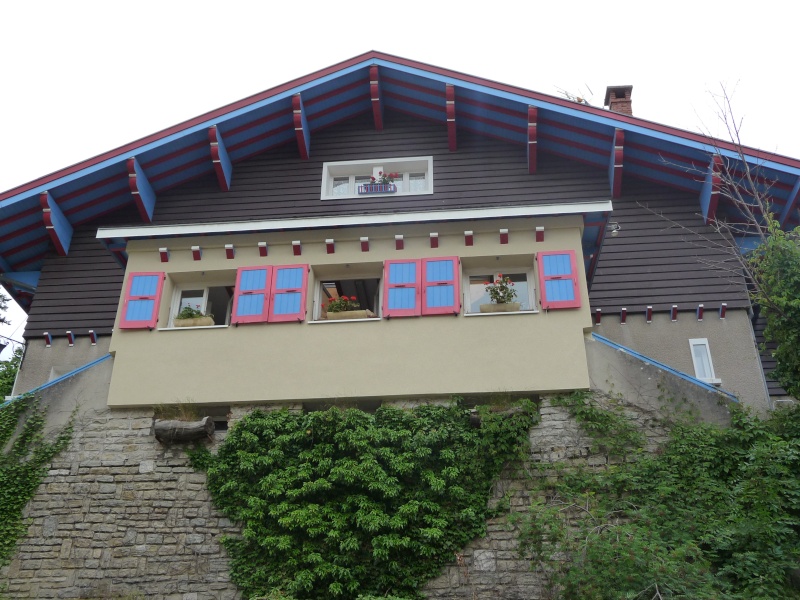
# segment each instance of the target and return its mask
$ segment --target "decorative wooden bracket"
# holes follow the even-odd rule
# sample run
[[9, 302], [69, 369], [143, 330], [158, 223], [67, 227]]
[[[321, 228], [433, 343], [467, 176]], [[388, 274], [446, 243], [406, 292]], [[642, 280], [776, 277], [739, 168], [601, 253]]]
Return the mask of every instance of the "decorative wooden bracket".
[[404, 236], [400, 234], [396, 235], [395, 236], [395, 246], [396, 250], [403, 250], [404, 248]]
[[144, 171], [135, 156], [127, 160], [127, 166], [130, 190], [133, 195], [136, 206], [143, 221], [151, 224], [156, 200], [156, 195]]
[[457, 149], [456, 120], [455, 97], [455, 87], [451, 84], [446, 84], [446, 113], [449, 150], [454, 153]]
[[294, 127], [296, 134], [300, 156], [303, 160], [307, 160], [310, 155], [310, 131], [300, 92], [291, 97], [292, 99], [293, 119]]
[[333, 239], [327, 239], [325, 240], [326, 248], [326, 253], [329, 254], [334, 254], [335, 252], [335, 240]]
[[612, 199], [617, 199], [621, 197], [623, 169], [624, 147], [624, 130], [617, 128], [614, 133], [613, 144], [609, 164], [609, 180]]
[[704, 222], [706, 225], [715, 220], [719, 200], [721, 179], [720, 173], [722, 166], [722, 158], [717, 154], [712, 157], [705, 178], [701, 192], [700, 201]]
[[54, 245], [59, 256], [67, 256], [73, 233], [73, 228], [66, 217], [49, 192], [45, 191], [40, 194], [40, 203], [43, 213], [43, 221], [50, 238]]
[[536, 174], [537, 168], [537, 135], [538, 109], [533, 106], [528, 106], [528, 128], [527, 153], [529, 174]]
[[781, 227], [784, 227], [787, 223], [792, 212], [796, 209], [800, 195], [800, 177], [799, 175], [788, 197], [779, 219]]
[[376, 65], [371, 65], [369, 69], [370, 96], [371, 98], [372, 109], [376, 131], [383, 131], [383, 104], [381, 95], [381, 91], [379, 75], [379, 67]]
[[221, 191], [229, 191], [232, 178], [232, 164], [221, 134], [218, 130], [216, 125], [209, 128], [208, 134], [210, 146], [210, 153]]

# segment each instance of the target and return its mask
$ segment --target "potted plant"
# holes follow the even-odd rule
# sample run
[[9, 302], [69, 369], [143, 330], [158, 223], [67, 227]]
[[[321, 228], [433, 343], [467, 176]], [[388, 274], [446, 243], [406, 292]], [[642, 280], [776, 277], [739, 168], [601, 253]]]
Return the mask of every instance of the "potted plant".
[[190, 327], [213, 326], [214, 324], [213, 314], [205, 314], [200, 309], [200, 305], [195, 305], [196, 309], [189, 306], [183, 307], [173, 320], [174, 327]]
[[326, 308], [328, 320], [361, 319], [374, 316], [369, 310], [360, 310], [360, 305], [355, 296], [348, 297], [344, 295], [334, 299], [331, 299]]
[[394, 181], [395, 179], [400, 177], [400, 173], [386, 173], [380, 171], [377, 178], [371, 175], [370, 182], [371, 183], [360, 185], [358, 189], [358, 194], [385, 193], [393, 193], [397, 191]]
[[484, 282], [485, 288], [491, 299], [492, 304], [480, 304], [480, 312], [485, 313], [510, 312], [515, 312], [519, 311], [521, 306], [519, 302], [512, 302], [517, 295], [513, 281], [508, 277], [498, 273], [498, 278], [493, 282]]

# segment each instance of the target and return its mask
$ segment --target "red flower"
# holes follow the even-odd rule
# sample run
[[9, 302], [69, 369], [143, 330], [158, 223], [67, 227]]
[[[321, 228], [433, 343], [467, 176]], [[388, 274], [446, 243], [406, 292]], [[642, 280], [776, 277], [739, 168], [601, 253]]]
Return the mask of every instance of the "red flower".
[[500, 284], [503, 282], [499, 279], [495, 281], [495, 284]]
[[375, 182], [374, 181], [377, 179], [373, 176], [371, 176], [371, 181]]
[[484, 281], [483, 284], [486, 285], [490, 285], [492, 284], [488, 281]]
[[503, 278], [503, 274], [501, 272], [500, 274], [499, 272], [498, 277], [502, 279]]
[[379, 171], [379, 175], [383, 175], [383, 172], [381, 171]]
[[357, 301], [357, 297], [353, 296], [351, 296], [350, 299], [352, 301]]

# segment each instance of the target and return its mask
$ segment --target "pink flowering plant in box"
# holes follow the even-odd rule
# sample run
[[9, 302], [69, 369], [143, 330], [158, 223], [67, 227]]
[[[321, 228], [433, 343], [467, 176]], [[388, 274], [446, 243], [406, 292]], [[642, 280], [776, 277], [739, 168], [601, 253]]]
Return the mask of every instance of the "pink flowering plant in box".
[[200, 305], [196, 304], [194, 309], [191, 305], [187, 305], [182, 308], [176, 317], [176, 318], [181, 319], [190, 319], [204, 317], [213, 317], [213, 314], [207, 314], [203, 313], [200, 309]]
[[399, 173], [385, 173], [382, 171], [380, 171], [377, 178], [372, 175], [370, 184], [380, 184], [384, 185], [393, 183], [395, 179], [400, 177]]
[[327, 306], [327, 312], [332, 313], [341, 312], [360, 309], [360, 305], [355, 296], [348, 297], [344, 295], [330, 301]]
[[514, 283], [509, 277], [505, 277], [501, 274], [498, 274], [498, 278], [493, 282], [484, 282], [485, 288], [489, 295], [493, 303], [502, 304], [511, 303], [518, 294], [514, 288]]

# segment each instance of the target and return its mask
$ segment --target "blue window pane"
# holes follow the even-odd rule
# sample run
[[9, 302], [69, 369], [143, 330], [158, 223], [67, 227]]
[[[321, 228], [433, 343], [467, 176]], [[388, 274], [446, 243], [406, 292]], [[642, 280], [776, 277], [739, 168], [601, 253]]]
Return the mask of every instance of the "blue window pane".
[[545, 276], [572, 275], [571, 262], [571, 258], [569, 254], [559, 254], [557, 255], [546, 255], [543, 257], [544, 261], [544, 272]]
[[416, 263], [393, 263], [389, 265], [389, 284], [407, 284], [416, 282]]
[[388, 308], [401, 310], [404, 309], [414, 309], [415, 307], [416, 290], [413, 288], [391, 288], [388, 292]]
[[[263, 314], [264, 300], [265, 295], [262, 293], [253, 294], [241, 295], [238, 300], [236, 316], [243, 317]], [[241, 279], [244, 280], [244, 273]]]
[[575, 299], [572, 280], [550, 280], [545, 282], [546, 297], [550, 301], [566, 301]]
[[436, 261], [426, 261], [426, 282], [441, 281], [451, 281], [454, 279], [453, 270], [454, 261], [449, 259], [448, 260]]
[[450, 285], [441, 285], [439, 286], [429, 286], [427, 289], [427, 308], [446, 307], [454, 306], [454, 286]]
[[289, 292], [291, 293], [280, 293], [275, 295], [274, 300], [274, 305], [273, 310], [275, 315], [296, 314], [300, 312], [302, 293]]
[[257, 270], [250, 270], [242, 271], [241, 273], [239, 290], [244, 291], [263, 290], [266, 286], [267, 269], [259, 269]]
[[148, 321], [152, 319], [155, 301], [151, 299], [147, 299], [145, 300], [130, 300], [128, 303], [125, 316], [125, 321]]
[[276, 278], [275, 289], [296, 289], [302, 287], [303, 277], [303, 268], [301, 267], [295, 268], [277, 269]]
[[134, 276], [131, 284], [130, 295], [133, 296], [151, 296], [156, 294], [158, 287], [159, 279], [159, 275], [142, 275], [138, 276]]

